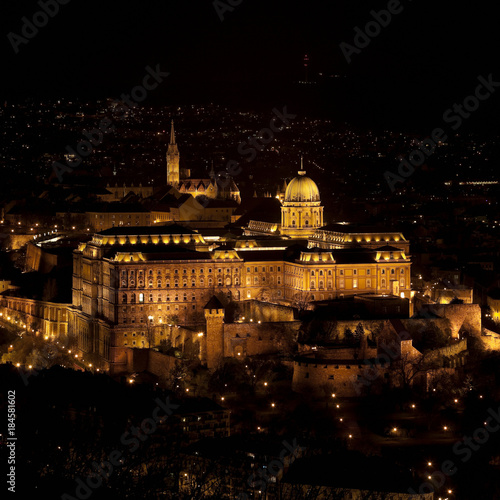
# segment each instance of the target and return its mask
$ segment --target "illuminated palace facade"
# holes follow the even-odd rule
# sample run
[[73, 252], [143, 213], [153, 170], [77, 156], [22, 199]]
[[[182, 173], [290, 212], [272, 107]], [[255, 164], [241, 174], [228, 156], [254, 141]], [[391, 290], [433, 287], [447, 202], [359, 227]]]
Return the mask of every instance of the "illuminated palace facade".
[[[80, 351], [98, 353], [109, 366], [123, 358], [126, 347], [150, 347], [150, 329], [173, 322], [202, 329], [204, 324], [204, 307], [215, 293], [236, 301], [255, 299], [291, 305], [301, 302], [319, 301], [361, 294], [384, 294], [410, 298], [410, 266], [408, 242], [400, 233], [349, 232], [337, 227], [323, 226], [323, 216], [316, 185], [302, 173], [296, 178], [305, 191], [294, 191], [295, 179], [288, 185], [287, 194], [293, 193], [295, 200], [285, 197], [282, 208], [284, 228], [272, 228], [271, 232], [246, 230], [242, 236], [229, 236], [216, 241], [207, 241], [200, 232], [177, 224], [136, 227], [115, 227], [95, 234], [92, 240], [83, 244], [74, 252], [73, 297], [68, 326], [69, 332], [77, 336]], [[307, 201], [309, 195], [315, 199]]]

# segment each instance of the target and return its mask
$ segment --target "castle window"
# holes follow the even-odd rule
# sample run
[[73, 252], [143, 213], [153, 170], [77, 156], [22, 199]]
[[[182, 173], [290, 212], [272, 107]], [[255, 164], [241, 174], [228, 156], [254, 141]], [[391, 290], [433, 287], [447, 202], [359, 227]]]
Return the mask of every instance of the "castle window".
[[166, 286], [167, 288], [170, 287], [170, 281], [168, 278], [166, 281]]
[[139, 303], [144, 303], [144, 295], [145, 294], [141, 293], [139, 295]]
[[191, 270], [192, 274], [195, 274], [195, 269], [193, 269]]
[[162, 301], [162, 297], [161, 294], [158, 294], [158, 300], [157, 298], [158, 302], [160, 302]]
[[187, 270], [185, 269], [183, 269], [183, 274], [187, 274]]
[[210, 288], [213, 284], [213, 282], [212, 278], [209, 278], [208, 281], [208, 285]]
[[153, 294], [149, 294], [149, 302], [153, 302]]
[[354, 269], [353, 271], [353, 275], [357, 275], [357, 269]]
[[328, 276], [331, 276], [332, 274], [332, 270], [328, 270]]
[[320, 276], [323, 276], [323, 270], [320, 270], [319, 273]]
[[131, 303], [135, 303], [136, 301], [136, 296], [137, 295], [133, 294], [131, 296]]
[[342, 278], [343, 279], [339, 279], [339, 288], [344, 288], [344, 279]]
[[402, 278], [400, 280], [400, 285], [401, 287], [405, 287], [405, 280], [406, 279]]
[[391, 260], [394, 259], [394, 253], [392, 252], [390, 252], [390, 258]]
[[195, 301], [196, 299], [196, 295], [194, 294], [192, 294], [192, 301]]
[[270, 266], [270, 272], [273, 272], [273, 266]]
[[247, 267], [247, 273], [250, 273], [251, 272], [251, 268], [249, 267]]
[[313, 271], [311, 271], [311, 276], [315, 276], [315, 272]]
[[254, 277], [254, 284], [257, 285], [258, 283], [258, 277]]
[[366, 287], [369, 288], [371, 287], [371, 279], [367, 279], [366, 282]]
[[353, 279], [353, 288], [357, 288], [358, 286], [358, 281], [357, 279]]
[[254, 273], [255, 271], [257, 274], [258, 270], [258, 267], [255, 267], [254, 269]]
[[313, 279], [311, 282], [311, 289], [314, 289], [315, 287], [315, 282]]
[[344, 274], [344, 270], [340, 270], [339, 272], [342, 277]]
[[153, 275], [153, 271], [151, 268], [149, 271], [149, 275], [152, 276]]
[[195, 287], [196, 285], [195, 278], [194, 280], [193, 278], [191, 283], [193, 284], [190, 286]]
[[281, 279], [278, 275], [277, 280], [277, 284], [281, 284]]
[[161, 288], [161, 280], [158, 280], [157, 284], [157, 288]]
[[179, 287], [178, 286], [179, 282], [178, 284], [178, 279], [175, 279], [174, 284], [175, 287]]
[[220, 276], [218, 279], [218, 286], [222, 286], [222, 279]]
[[323, 281], [319, 281], [319, 288], [322, 289], [324, 288], [324, 283]]
[[382, 275], [385, 275], [385, 269], [382, 269], [381, 272]]
[[395, 273], [395, 269], [391, 269], [391, 275], [394, 275]]
[[187, 279], [183, 279], [183, 287], [187, 287]]
[[334, 375], [329, 375], [328, 379], [329, 377], [329, 380], [334, 380]]
[[313, 295], [315, 294], [311, 295], [311, 300], [313, 300], [314, 302], [315, 298], [315, 295]]
[[367, 275], [370, 275], [370, 269], [367, 269], [366, 272]]
[[203, 274], [204, 273], [204, 269], [202, 267], [199, 272], [201, 273], [199, 274]]
[[386, 288], [386, 281], [387, 280], [383, 279], [381, 281], [381, 286], [382, 288]]
[[200, 286], [203, 287], [204, 285], [204, 280], [202, 277], [200, 280]]
[[183, 301], [187, 301], [187, 293], [184, 293], [183, 296]]
[[177, 301], [179, 300], [179, 298], [178, 294], [175, 294], [175, 296], [174, 300]]
[[403, 267], [400, 271], [400, 274], [403, 275], [404, 275], [404, 271]]
[[251, 278], [249, 277], [247, 277], [246, 280], [247, 285], [251, 285]]
[[178, 269], [175, 269], [174, 272], [174, 274], [178, 274]]
[[153, 286], [153, 280], [149, 280], [149, 288], [152, 288]]
[[277, 268], [278, 273], [279, 272], [281, 271], [281, 267], [279, 265]]
[[127, 295], [125, 294], [123, 294], [122, 299], [122, 303], [125, 304], [127, 303]]

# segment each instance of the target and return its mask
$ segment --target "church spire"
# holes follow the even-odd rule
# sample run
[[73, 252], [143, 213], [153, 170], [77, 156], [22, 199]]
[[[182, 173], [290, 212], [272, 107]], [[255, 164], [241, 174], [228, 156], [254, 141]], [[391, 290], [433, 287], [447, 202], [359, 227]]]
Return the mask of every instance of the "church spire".
[[167, 149], [166, 159], [167, 161], [167, 184], [173, 186], [178, 187], [180, 180], [180, 168], [179, 163], [180, 157], [178, 148], [175, 139], [174, 125], [172, 119], [171, 124], [171, 129], [170, 142]]
[[174, 125], [173, 118], [171, 121], [171, 128], [170, 139], [170, 143], [171, 145], [175, 145], [176, 144], [175, 140], [175, 136]]

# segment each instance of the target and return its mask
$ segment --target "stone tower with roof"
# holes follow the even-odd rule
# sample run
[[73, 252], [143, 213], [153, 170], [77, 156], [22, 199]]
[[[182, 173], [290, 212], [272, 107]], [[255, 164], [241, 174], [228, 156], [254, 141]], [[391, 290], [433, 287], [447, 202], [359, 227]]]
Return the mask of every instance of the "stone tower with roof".
[[224, 307], [215, 294], [204, 307], [204, 312], [206, 320], [206, 332], [203, 343], [203, 348], [202, 361], [206, 363], [208, 369], [215, 369], [224, 356]]

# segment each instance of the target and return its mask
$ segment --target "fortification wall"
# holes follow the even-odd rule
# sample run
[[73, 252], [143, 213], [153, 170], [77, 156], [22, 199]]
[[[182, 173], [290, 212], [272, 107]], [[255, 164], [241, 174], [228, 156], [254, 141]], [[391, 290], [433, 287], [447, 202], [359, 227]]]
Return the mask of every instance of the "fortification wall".
[[239, 302], [241, 314], [246, 320], [253, 319], [254, 322], [273, 322], [294, 321], [294, 311], [292, 307], [253, 300], [247, 300]]
[[274, 353], [279, 351], [280, 347], [280, 339], [284, 336], [296, 336], [301, 323], [297, 321], [282, 321], [280, 322], [246, 323], [238, 323], [224, 324], [224, 354], [228, 357], [240, 357]]
[[428, 311], [442, 318], [446, 318], [450, 321], [450, 325], [452, 330], [452, 338], [459, 338], [459, 332], [462, 327], [467, 330], [473, 335], [477, 336], [481, 336], [481, 310], [479, 304], [425, 304], [421, 307], [423, 312]]

